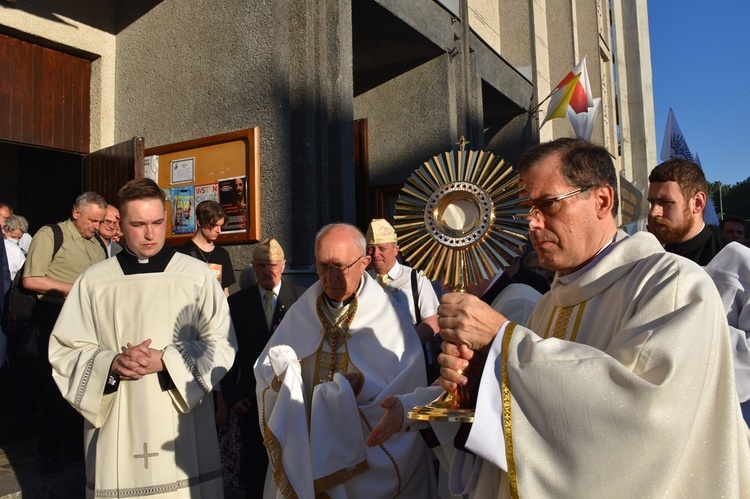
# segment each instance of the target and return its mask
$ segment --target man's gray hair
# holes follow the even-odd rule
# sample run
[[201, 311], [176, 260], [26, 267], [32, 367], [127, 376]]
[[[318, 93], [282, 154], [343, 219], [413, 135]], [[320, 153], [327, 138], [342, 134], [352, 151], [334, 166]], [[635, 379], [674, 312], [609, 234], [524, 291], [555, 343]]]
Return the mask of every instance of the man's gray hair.
[[105, 210], [108, 204], [102, 195], [92, 191], [88, 191], [81, 194], [77, 197], [72, 209], [78, 208], [80, 210], [86, 208], [89, 204], [94, 204]]
[[29, 226], [27, 219], [25, 217], [18, 215], [12, 215], [6, 219], [5, 226], [8, 232], [19, 229], [23, 232], [27, 234]]
[[354, 243], [361, 255], [366, 255], [366, 242], [365, 237], [361, 230], [355, 226], [347, 223], [331, 223], [321, 228], [316, 235], [315, 240], [315, 249], [317, 250], [319, 241], [325, 234], [334, 229], [340, 229], [350, 234]]

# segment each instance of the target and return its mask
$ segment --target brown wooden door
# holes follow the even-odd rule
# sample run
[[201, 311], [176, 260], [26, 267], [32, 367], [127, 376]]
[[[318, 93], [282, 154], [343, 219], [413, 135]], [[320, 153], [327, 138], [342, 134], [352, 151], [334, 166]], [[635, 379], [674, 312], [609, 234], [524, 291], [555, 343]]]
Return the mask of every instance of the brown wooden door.
[[88, 153], [90, 138], [90, 61], [82, 58], [5, 35], [0, 33], [0, 139], [18, 143], [30, 144], [79, 153]]
[[144, 174], [144, 152], [145, 146], [143, 137], [135, 137], [127, 141], [94, 152], [84, 159], [83, 176], [83, 191], [94, 191], [104, 196], [108, 203], [117, 204], [117, 193], [124, 184], [137, 176], [141, 178]]

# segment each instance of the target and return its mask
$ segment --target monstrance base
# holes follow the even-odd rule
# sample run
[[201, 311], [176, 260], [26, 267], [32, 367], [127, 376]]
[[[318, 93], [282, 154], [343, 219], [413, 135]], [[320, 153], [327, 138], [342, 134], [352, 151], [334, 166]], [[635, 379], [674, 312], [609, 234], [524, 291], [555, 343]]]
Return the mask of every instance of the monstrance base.
[[461, 407], [461, 400], [467, 400], [465, 393], [458, 396], [446, 391], [442, 395], [432, 402], [424, 406], [416, 406], [407, 414], [408, 418], [414, 420], [445, 422], [472, 423], [474, 418], [474, 408], [469, 408]]

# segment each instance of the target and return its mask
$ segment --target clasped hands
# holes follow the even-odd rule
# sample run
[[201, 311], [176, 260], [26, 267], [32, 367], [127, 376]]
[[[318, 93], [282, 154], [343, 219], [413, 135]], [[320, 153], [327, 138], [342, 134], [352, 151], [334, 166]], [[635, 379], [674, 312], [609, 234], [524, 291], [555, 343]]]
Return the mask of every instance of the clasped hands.
[[164, 366], [162, 361], [163, 351], [151, 348], [150, 349], [151, 339], [147, 339], [138, 345], [127, 343], [127, 347], [122, 349], [121, 353], [116, 355], [112, 363], [110, 370], [110, 374], [119, 376], [120, 380], [138, 380], [146, 375], [155, 373], [164, 370]]

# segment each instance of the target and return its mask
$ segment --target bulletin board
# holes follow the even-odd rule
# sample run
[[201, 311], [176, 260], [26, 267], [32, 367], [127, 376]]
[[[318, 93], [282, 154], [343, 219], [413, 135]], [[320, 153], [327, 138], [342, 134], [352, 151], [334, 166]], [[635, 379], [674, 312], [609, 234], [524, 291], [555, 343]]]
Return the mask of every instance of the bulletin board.
[[227, 215], [226, 223], [218, 239], [219, 243], [258, 242], [261, 236], [260, 215], [260, 175], [259, 128], [255, 127], [228, 133], [146, 149], [145, 176], [154, 179], [163, 190], [167, 199], [167, 244], [174, 246], [183, 244], [191, 238], [197, 228], [195, 217], [195, 206], [203, 200], [215, 200], [221, 204]]

